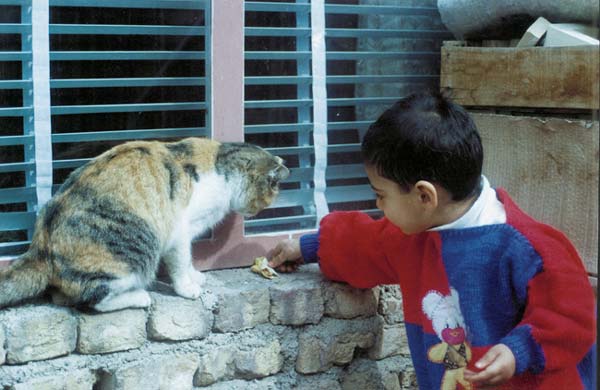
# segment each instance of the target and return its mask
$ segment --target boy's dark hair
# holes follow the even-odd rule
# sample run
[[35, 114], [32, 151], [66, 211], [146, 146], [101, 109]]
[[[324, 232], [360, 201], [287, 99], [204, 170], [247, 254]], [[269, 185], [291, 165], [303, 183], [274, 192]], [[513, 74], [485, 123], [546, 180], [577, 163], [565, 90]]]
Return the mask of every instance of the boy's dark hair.
[[440, 185], [450, 193], [453, 201], [460, 201], [478, 193], [483, 161], [483, 150], [480, 137], [471, 116], [459, 105], [454, 103], [448, 98], [439, 93], [418, 93], [406, 97], [400, 100], [382, 114], [369, 128], [362, 141], [362, 153], [366, 163], [375, 167], [379, 175], [399, 184], [403, 190], [408, 191], [421, 179]]

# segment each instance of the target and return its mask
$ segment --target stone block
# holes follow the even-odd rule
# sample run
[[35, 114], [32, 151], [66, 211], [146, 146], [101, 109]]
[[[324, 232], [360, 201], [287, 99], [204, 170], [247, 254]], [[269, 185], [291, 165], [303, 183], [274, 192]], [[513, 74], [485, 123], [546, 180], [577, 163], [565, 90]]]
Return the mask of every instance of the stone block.
[[279, 340], [275, 340], [265, 345], [254, 347], [248, 350], [239, 350], [235, 355], [234, 361], [235, 369], [235, 374], [237, 378], [249, 379], [262, 378], [271, 375], [280, 371], [283, 364], [283, 358], [281, 352], [281, 346]]
[[296, 362], [296, 371], [303, 374], [312, 374], [325, 371], [331, 366], [328, 356], [328, 352], [327, 343], [314, 336], [302, 335], [299, 338], [299, 343], [298, 356]]
[[68, 354], [75, 349], [77, 337], [77, 320], [69, 309], [47, 305], [30, 305], [7, 310], [0, 315], [0, 324], [4, 324], [5, 336], [6, 364], [19, 364], [31, 361], [48, 359]]
[[207, 386], [222, 380], [233, 379], [235, 371], [234, 362], [235, 351], [233, 347], [222, 347], [211, 350], [207, 353], [200, 356], [198, 369], [194, 376], [194, 386]]
[[294, 388], [296, 390], [342, 390], [341, 386], [336, 377], [327, 373], [328, 374], [301, 376], [300, 375], [297, 384]]
[[96, 382], [96, 376], [91, 370], [78, 370], [46, 377], [33, 379], [29, 381], [13, 385], [8, 389], [13, 390], [92, 390]]
[[405, 390], [401, 383], [401, 375], [412, 367], [408, 359], [398, 357], [394, 357], [379, 361], [375, 361], [364, 359], [356, 359], [345, 369], [341, 377], [341, 387], [345, 390], [361, 389], [376, 390]]
[[79, 319], [79, 336], [77, 344], [77, 352], [84, 354], [88, 354], [105, 353], [139, 348], [146, 340], [146, 323], [147, 315], [144, 309], [126, 309], [121, 311], [93, 314], [80, 314]]
[[98, 390], [158, 390], [160, 381], [160, 373], [158, 365], [155, 360], [146, 360], [139, 362], [129, 364], [112, 371], [104, 373], [99, 384]]
[[323, 315], [324, 307], [323, 292], [319, 281], [311, 280], [296, 279], [288, 281], [287, 283], [273, 286], [270, 290], [271, 298], [271, 305], [270, 320], [272, 324], [293, 325], [315, 324], [319, 322]]
[[248, 381], [239, 379], [224, 382], [220, 382], [213, 385], [207, 388], [207, 390], [284, 390], [291, 389], [290, 387], [282, 386], [280, 385], [275, 377], [269, 377], [264, 379]]
[[170, 390], [174, 389], [181, 390], [191, 390], [193, 386], [193, 378], [198, 366], [198, 356], [195, 354], [183, 354], [185, 355], [169, 356], [162, 359], [159, 370], [160, 374], [159, 390]]
[[372, 346], [374, 341], [374, 334], [368, 331], [359, 332], [352, 332], [340, 335], [335, 338], [333, 343], [330, 343], [329, 348], [329, 360], [334, 364], [339, 365], [343, 365], [351, 362], [354, 357], [354, 353], [357, 348], [366, 349]]
[[404, 322], [404, 317], [401, 292], [398, 285], [384, 285], [380, 287], [380, 291], [378, 313], [383, 316], [387, 324], [395, 324]]
[[147, 360], [131, 364], [106, 373], [102, 379], [98, 388], [100, 390], [191, 390], [194, 373], [198, 366], [198, 357], [194, 354], [184, 354], [182, 355], [164, 355]]
[[326, 371], [334, 365], [344, 365], [350, 362], [354, 357], [356, 349], [367, 349], [373, 346], [375, 338], [373, 330], [375, 326], [374, 321], [370, 319], [364, 320], [346, 320], [324, 319], [321, 323], [300, 334], [298, 342], [298, 354], [296, 362], [296, 371], [303, 374], [312, 374]]
[[324, 311], [325, 315], [336, 318], [343, 318], [345, 319], [363, 316], [371, 316], [377, 313], [379, 292], [379, 288], [369, 289], [360, 289], [354, 288], [346, 284], [336, 283], [330, 283], [325, 289], [325, 306]]
[[251, 272], [249, 268], [231, 269], [206, 273], [206, 282], [204, 286], [205, 291], [209, 293], [206, 297], [217, 302], [212, 304], [203, 297], [205, 306], [214, 310], [214, 322], [212, 331], [220, 333], [235, 332], [252, 328], [259, 324], [268, 323], [270, 303], [268, 285], [269, 281]]
[[179, 297], [155, 293], [151, 293], [152, 303], [149, 313], [147, 328], [149, 338], [155, 340], [168, 340], [175, 341], [205, 338], [211, 330], [213, 317], [211, 312], [205, 308], [201, 300], [191, 300]]
[[213, 330], [217, 332], [236, 332], [242, 330], [251, 328], [262, 323], [268, 322], [270, 305], [268, 289], [266, 287], [253, 290], [228, 289], [217, 293], [218, 299], [218, 308], [215, 314], [214, 321]]
[[370, 358], [378, 360], [397, 355], [408, 355], [410, 354], [405, 326], [402, 324], [387, 325], [381, 317], [378, 322], [376, 335], [373, 347], [370, 348], [368, 353]]
[[418, 386], [416, 373], [413, 367], [408, 367], [403, 370], [400, 374], [400, 383], [402, 390], [419, 390], [419, 386]]

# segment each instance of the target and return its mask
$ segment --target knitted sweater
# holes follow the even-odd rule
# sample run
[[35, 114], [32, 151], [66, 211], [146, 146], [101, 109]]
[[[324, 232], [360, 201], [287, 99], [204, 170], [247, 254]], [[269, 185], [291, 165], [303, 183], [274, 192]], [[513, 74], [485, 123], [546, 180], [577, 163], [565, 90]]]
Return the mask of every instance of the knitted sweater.
[[306, 262], [318, 260], [322, 271], [329, 279], [348, 283], [356, 288], [371, 288], [380, 284], [401, 284], [405, 322], [412, 359], [420, 390], [455, 389], [475, 389], [462, 378], [465, 367], [477, 372], [473, 364], [490, 348], [499, 343], [507, 345], [516, 358], [516, 374], [502, 389], [546, 389], [550, 390], [575, 389], [596, 390], [596, 331], [595, 298], [582, 262], [573, 246], [562, 233], [533, 219], [520, 210], [503, 190], [497, 189], [497, 195], [506, 213], [506, 222], [467, 228], [430, 231], [407, 236], [385, 218], [374, 220], [365, 214], [357, 212], [333, 212], [323, 219], [318, 233], [301, 237], [301, 248]]

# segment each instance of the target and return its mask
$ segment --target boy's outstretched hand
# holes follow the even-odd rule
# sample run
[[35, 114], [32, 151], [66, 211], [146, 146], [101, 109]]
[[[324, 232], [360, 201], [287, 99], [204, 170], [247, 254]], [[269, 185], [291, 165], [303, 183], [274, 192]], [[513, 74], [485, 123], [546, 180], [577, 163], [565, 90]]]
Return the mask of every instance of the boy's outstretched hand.
[[304, 262], [300, 248], [300, 244], [298, 239], [287, 239], [279, 242], [274, 249], [268, 252], [269, 266], [280, 272], [293, 272], [297, 270], [300, 265], [304, 263]]
[[465, 370], [464, 375], [464, 379], [470, 382], [478, 384], [477, 389], [484, 389], [491, 388], [508, 380], [514, 375], [516, 367], [515, 357], [510, 349], [505, 344], [497, 344], [490, 349], [484, 356], [475, 363], [475, 366], [482, 371], [476, 373], [469, 370]]

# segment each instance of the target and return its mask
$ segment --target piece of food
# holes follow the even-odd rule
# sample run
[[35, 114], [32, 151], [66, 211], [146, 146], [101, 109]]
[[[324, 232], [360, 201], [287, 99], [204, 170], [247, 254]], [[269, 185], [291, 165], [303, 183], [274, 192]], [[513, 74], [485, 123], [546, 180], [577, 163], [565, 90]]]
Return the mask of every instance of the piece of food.
[[254, 259], [254, 263], [251, 267], [251, 271], [259, 274], [268, 279], [273, 279], [273, 277], [278, 276], [277, 272], [272, 268], [268, 266], [268, 261], [266, 257], [258, 257]]

